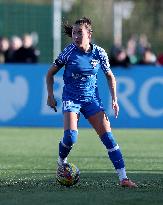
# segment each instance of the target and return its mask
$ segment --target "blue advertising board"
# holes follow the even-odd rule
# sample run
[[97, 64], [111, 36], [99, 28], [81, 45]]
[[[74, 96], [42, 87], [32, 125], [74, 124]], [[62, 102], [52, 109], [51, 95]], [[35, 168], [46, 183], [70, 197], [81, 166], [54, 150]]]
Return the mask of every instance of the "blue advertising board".
[[[61, 98], [62, 94], [63, 82], [62, 76], [64, 67], [55, 77], [55, 84], [54, 88], [55, 92], [55, 96], [58, 102], [58, 112], [56, 113], [46, 105], [47, 94], [45, 78], [48, 69], [50, 65], [46, 64], [29, 65], [13, 64], [0, 64], [0, 126], [26, 126], [63, 127], [62, 106]], [[111, 122], [112, 128], [163, 128], [163, 67], [151, 66], [134, 66], [128, 69], [120, 68], [113, 69], [113, 72], [116, 78], [117, 84], [117, 93], [120, 110], [118, 118], [115, 118], [111, 106], [111, 98], [106, 79], [102, 71], [99, 71], [98, 80], [99, 91], [105, 108]], [[90, 127], [89, 123], [81, 116], [79, 127]]]

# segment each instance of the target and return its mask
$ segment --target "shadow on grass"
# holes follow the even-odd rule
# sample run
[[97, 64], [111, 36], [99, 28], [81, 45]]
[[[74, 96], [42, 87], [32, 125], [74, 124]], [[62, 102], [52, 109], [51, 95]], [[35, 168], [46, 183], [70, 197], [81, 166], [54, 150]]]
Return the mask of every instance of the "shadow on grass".
[[[62, 190], [71, 189], [66, 187], [60, 186], [57, 182], [56, 183], [54, 170], [48, 170], [42, 169], [36, 170], [31, 173], [29, 169], [23, 169], [19, 170], [14, 169], [15, 173], [18, 170], [17, 175], [4, 178], [5, 179], [0, 179], [0, 192], [4, 189], [10, 189], [11, 186], [13, 191], [20, 188], [20, 190], [27, 189], [39, 188], [44, 189], [59, 190], [64, 189]], [[104, 170], [92, 170], [92, 172], [83, 169], [80, 175], [80, 182], [76, 185], [70, 188], [79, 190], [88, 187], [88, 190], [92, 188], [96, 190], [99, 188], [106, 188], [107, 190], [114, 187], [115, 188], [119, 188], [117, 175], [114, 173], [110, 173], [114, 170], [108, 170], [107, 169], [108, 173]], [[151, 170], [144, 170], [139, 173], [141, 171], [135, 170], [131, 170], [132, 174], [128, 169], [129, 172], [128, 177], [135, 181], [139, 186], [141, 189], [146, 187], [151, 188], [155, 186], [157, 187], [157, 190], [163, 191], [163, 173], [157, 173], [158, 170], [153, 170], [154, 173], [149, 173], [153, 171]]]
[[68, 188], [62, 186], [56, 182], [54, 174], [45, 174], [39, 173], [35, 174], [21, 175], [21, 177], [16, 177], [0, 180], [0, 195], [1, 203], [7, 205], [12, 204], [16, 205], [19, 204], [28, 205], [26, 204], [35, 205], [49, 205], [53, 204], [58, 205], [66, 204], [67, 205], [71, 204], [80, 205], [86, 204], [95, 205], [99, 204], [100, 205], [110, 204], [113, 205], [121, 204], [130, 205], [143, 205], [147, 204], [152, 205], [163, 205], [163, 174], [153, 173], [131, 173], [127, 176], [137, 183], [139, 187], [135, 189], [123, 188], [118, 185], [118, 180], [116, 174], [110, 173], [93, 173], [81, 173], [80, 178], [80, 182], [76, 185], [72, 187]]

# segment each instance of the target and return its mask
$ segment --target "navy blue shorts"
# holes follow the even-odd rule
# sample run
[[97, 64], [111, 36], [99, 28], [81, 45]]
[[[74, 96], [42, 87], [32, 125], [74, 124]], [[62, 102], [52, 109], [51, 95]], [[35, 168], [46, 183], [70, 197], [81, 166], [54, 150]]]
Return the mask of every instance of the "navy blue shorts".
[[74, 100], [67, 100], [67, 98], [65, 102], [63, 99], [63, 105], [62, 109], [63, 113], [66, 112], [74, 112], [78, 114], [81, 112], [87, 120], [90, 116], [91, 116], [101, 111], [104, 111], [104, 109], [103, 105], [101, 101], [101, 99], [93, 99], [90, 101], [79, 101], [81, 102]]

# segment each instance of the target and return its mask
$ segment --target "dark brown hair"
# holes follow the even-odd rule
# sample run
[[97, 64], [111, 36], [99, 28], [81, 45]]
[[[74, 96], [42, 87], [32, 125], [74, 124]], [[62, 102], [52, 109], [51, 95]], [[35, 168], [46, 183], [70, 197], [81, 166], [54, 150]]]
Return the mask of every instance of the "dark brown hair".
[[72, 30], [74, 25], [85, 25], [85, 27], [89, 30], [87, 31], [92, 32], [91, 20], [89, 18], [83, 17], [83, 18], [76, 20], [74, 24], [72, 25], [71, 26], [68, 22], [64, 23], [63, 27], [64, 25], [64, 32], [67, 36], [72, 37]]

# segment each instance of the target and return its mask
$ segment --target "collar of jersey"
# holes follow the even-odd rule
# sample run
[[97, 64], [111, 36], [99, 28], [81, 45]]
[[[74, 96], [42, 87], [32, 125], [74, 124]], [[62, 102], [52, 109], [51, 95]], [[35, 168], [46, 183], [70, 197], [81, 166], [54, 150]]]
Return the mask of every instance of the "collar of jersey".
[[80, 50], [73, 42], [73, 46], [74, 45], [77, 50], [78, 48], [78, 52], [79, 51], [82, 53], [88, 54], [92, 52], [94, 48], [94, 46], [91, 42], [90, 44], [91, 48], [91, 51], [87, 52]]

